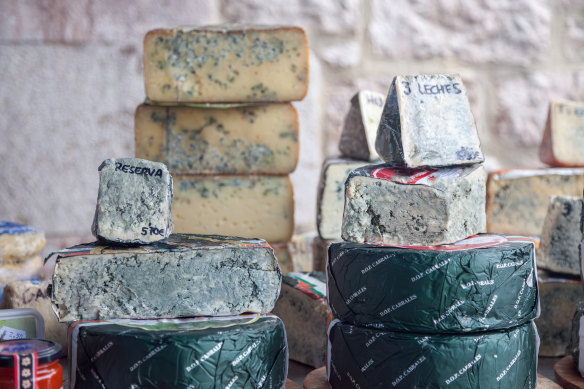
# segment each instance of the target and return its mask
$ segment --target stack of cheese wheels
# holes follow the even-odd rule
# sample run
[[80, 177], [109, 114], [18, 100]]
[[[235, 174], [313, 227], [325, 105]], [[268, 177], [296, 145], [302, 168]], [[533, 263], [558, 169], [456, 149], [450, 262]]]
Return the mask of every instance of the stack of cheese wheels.
[[135, 118], [136, 157], [165, 163], [174, 177], [174, 196], [173, 213], [176, 233], [217, 234], [250, 238], [261, 237], [276, 246], [285, 266], [288, 253], [287, 243], [291, 240], [294, 228], [294, 207], [293, 190], [289, 175], [297, 167], [299, 148], [299, 125], [297, 112], [291, 102], [303, 99], [307, 92], [309, 80], [309, 49], [305, 33], [301, 28], [285, 26], [219, 25], [213, 26], [160, 29], [147, 32], [144, 42], [144, 72], [147, 101], [137, 108]]
[[[541, 315], [536, 322], [541, 338], [540, 355], [557, 357], [572, 353], [576, 364], [583, 359], [578, 356], [580, 348], [579, 330], [582, 313], [581, 307], [575, 315], [580, 301], [584, 300], [584, 289], [582, 283], [582, 263], [580, 249], [583, 236], [581, 227], [584, 183], [584, 138], [582, 131], [584, 124], [584, 102], [555, 100], [550, 102], [547, 121], [540, 149], [540, 159], [551, 167], [541, 169], [523, 170], [515, 169], [492, 176], [488, 190], [491, 209], [488, 227], [492, 224], [508, 230], [527, 230], [541, 238], [537, 254], [540, 273]], [[517, 193], [520, 189], [529, 200], [517, 207]], [[569, 346], [573, 316], [576, 336]], [[584, 366], [580, 363], [580, 373], [584, 374]], [[501, 184], [508, 186], [506, 191], [502, 191]], [[538, 192], [532, 193], [533, 188]]]
[[536, 323], [541, 339], [540, 356], [559, 357], [566, 354], [570, 336], [571, 320], [580, 300], [584, 300], [584, 290], [581, 279], [581, 262], [579, 248], [582, 238], [581, 224], [582, 198], [584, 187], [584, 139], [581, 134], [584, 123], [584, 103], [560, 100], [550, 102], [546, 126], [540, 149], [540, 159], [551, 167], [535, 169], [508, 169], [490, 173], [487, 183], [487, 228], [488, 232], [528, 235], [541, 239], [537, 251], [541, 308], [541, 313]]
[[281, 286], [281, 274], [271, 247], [265, 240], [212, 235], [173, 234], [172, 209], [173, 180], [165, 164], [134, 158], [121, 158], [105, 160], [99, 168], [100, 182], [92, 231], [99, 240], [60, 251], [57, 255], [51, 290], [54, 311], [61, 322], [69, 323], [70, 388], [115, 387], [141, 387], [145, 385], [161, 388], [190, 387], [220, 388], [231, 387], [256, 387], [281, 388], [287, 376], [288, 356], [284, 325], [277, 316], [266, 316], [273, 308]]
[[480, 144], [464, 86], [459, 76], [453, 75], [396, 76], [389, 90], [377, 132], [376, 149], [384, 164], [360, 167], [350, 173], [345, 184], [345, 203], [341, 234], [344, 242], [331, 244], [328, 251], [327, 276], [328, 302], [334, 316], [328, 326], [327, 375], [332, 388], [442, 387], [457, 388], [535, 388], [538, 338], [533, 321], [537, 314], [538, 296], [534, 242], [524, 237], [481, 233], [485, 231], [485, 175]]
[[373, 91], [363, 90], [357, 93], [351, 98], [349, 109], [345, 116], [339, 144], [340, 157], [330, 157], [325, 160], [322, 166], [317, 199], [317, 223], [318, 236], [314, 243], [314, 269], [324, 271], [326, 260], [326, 252], [330, 243], [341, 241], [341, 231], [344, 203], [344, 184], [350, 172], [354, 169], [379, 160], [379, 156], [375, 150], [375, 138], [386, 96]]

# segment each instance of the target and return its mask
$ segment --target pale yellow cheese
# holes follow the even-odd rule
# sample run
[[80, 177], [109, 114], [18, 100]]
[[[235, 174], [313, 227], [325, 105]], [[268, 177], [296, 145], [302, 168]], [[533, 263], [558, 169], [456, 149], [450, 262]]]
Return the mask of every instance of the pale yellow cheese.
[[552, 166], [584, 166], [584, 102], [577, 102], [562, 100], [560, 101], [552, 101], [550, 105], [547, 123], [540, 149], [540, 157], [542, 161]]
[[288, 176], [184, 176], [176, 175], [174, 181], [173, 218], [175, 225], [174, 232], [179, 233], [213, 234], [251, 238], [261, 238], [271, 242], [284, 242], [290, 240], [293, 230], [294, 207], [292, 185]]
[[298, 121], [297, 112], [291, 104], [277, 104], [222, 108], [205, 108], [182, 106], [159, 106], [142, 104], [137, 108], [135, 118], [136, 157], [164, 163], [170, 171], [177, 174], [287, 174], [293, 172], [298, 160]]
[[187, 27], [153, 30], [146, 34], [144, 42], [144, 71], [146, 95], [150, 100], [158, 102], [279, 102], [301, 100], [307, 92], [309, 78], [308, 57], [308, 42], [302, 28], [294, 27], [248, 26], [240, 25], [217, 25], [219, 26]]

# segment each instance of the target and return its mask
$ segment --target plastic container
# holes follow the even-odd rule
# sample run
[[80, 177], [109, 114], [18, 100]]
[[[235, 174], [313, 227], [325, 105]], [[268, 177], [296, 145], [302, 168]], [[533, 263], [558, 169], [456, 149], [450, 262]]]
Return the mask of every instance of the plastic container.
[[40, 313], [34, 309], [28, 308], [22, 308], [18, 309], [4, 309], [0, 310], [0, 340], [8, 340], [30, 338], [44, 338], [45, 334], [44, 335], [45, 330], [44, 321]]
[[63, 371], [59, 361], [61, 354], [61, 346], [54, 342], [42, 339], [19, 339], [0, 342], [0, 389], [61, 389], [63, 386]]

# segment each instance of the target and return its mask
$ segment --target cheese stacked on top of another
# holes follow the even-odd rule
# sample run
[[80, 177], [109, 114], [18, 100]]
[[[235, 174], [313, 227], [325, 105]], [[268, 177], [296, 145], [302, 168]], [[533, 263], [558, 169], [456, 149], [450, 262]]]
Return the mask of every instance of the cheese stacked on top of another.
[[307, 91], [309, 76], [307, 39], [303, 30], [297, 27], [267, 26], [218, 25], [189, 28], [183, 27], [150, 31], [144, 39], [144, 58], [146, 95], [150, 101], [138, 107], [135, 120], [136, 155], [165, 163], [176, 177], [174, 217], [176, 232], [241, 236], [245, 238], [264, 238], [273, 243], [289, 241], [292, 235], [294, 206], [292, 188], [288, 175], [294, 171], [298, 162], [299, 132], [297, 112], [289, 102], [303, 99]]

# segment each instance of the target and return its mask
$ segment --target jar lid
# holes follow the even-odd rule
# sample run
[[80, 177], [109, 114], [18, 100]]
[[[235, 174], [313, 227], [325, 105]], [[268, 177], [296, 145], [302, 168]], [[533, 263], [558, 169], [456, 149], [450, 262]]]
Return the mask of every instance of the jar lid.
[[0, 367], [14, 367], [14, 355], [36, 353], [39, 365], [55, 361], [61, 357], [61, 345], [52, 341], [41, 339], [18, 339], [12, 340], [0, 341]]

